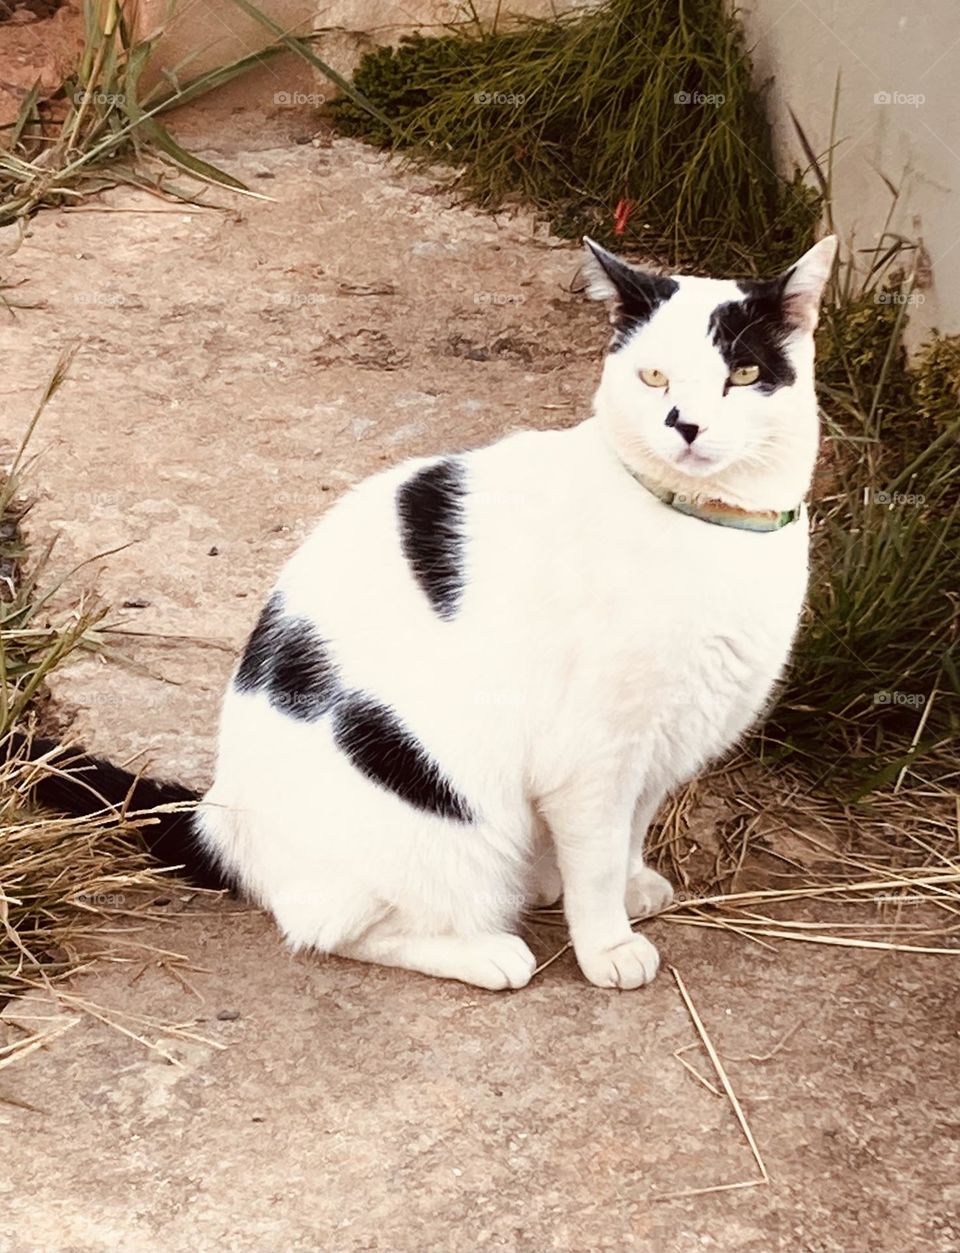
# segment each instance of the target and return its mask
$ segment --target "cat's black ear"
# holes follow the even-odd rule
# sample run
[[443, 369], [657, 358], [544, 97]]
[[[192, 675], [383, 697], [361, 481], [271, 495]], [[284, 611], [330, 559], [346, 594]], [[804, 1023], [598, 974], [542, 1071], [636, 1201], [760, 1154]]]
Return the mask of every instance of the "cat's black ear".
[[583, 241], [586, 252], [586, 259], [584, 267], [587, 283], [585, 291], [589, 298], [597, 300], [616, 300], [620, 298], [621, 293], [628, 290], [638, 272], [590, 238], [584, 235]]
[[825, 287], [832, 271], [838, 243], [836, 236], [828, 236], [809, 249], [781, 279], [784, 317], [790, 327], [811, 333], [817, 326], [820, 304]]
[[586, 294], [592, 299], [608, 301], [611, 306], [611, 321], [622, 329], [634, 329], [648, 320], [655, 310], [678, 290], [678, 283], [674, 280], [631, 265], [612, 254], [588, 237], [584, 237], [586, 259], [584, 267], [587, 279]]

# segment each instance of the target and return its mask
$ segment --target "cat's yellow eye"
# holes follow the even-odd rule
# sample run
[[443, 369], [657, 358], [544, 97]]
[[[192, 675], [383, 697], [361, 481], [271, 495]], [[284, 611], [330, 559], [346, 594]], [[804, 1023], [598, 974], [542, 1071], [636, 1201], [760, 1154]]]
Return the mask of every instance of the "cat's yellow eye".
[[663, 388], [667, 386], [668, 382], [667, 376], [661, 371], [657, 369], [645, 369], [639, 370], [639, 375], [642, 381], [648, 386], [654, 388]]
[[734, 368], [729, 375], [729, 381], [732, 386], [745, 386], [750, 385], [757, 381], [760, 371], [758, 365], [745, 365]]

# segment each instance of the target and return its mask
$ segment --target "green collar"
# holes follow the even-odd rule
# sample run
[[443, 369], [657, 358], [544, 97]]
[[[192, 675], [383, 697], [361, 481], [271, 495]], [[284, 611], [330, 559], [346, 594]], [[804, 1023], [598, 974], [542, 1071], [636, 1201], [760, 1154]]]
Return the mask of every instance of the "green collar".
[[625, 466], [631, 476], [647, 490], [665, 504], [681, 513], [715, 525], [752, 532], [769, 532], [776, 531], [798, 520], [802, 511], [802, 502], [792, 509], [784, 511], [751, 511], [719, 501], [696, 503], [683, 493], [669, 491], [656, 486], [629, 467]]

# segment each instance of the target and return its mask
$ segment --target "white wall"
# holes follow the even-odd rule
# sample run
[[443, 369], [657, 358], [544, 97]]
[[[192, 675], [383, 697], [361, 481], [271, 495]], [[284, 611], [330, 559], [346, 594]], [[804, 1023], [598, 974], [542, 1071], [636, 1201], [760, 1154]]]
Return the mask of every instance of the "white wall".
[[807, 165], [786, 108], [792, 107], [818, 154], [828, 148], [835, 83], [840, 74], [840, 96], [834, 160], [835, 220], [842, 234], [859, 247], [872, 247], [879, 237], [892, 198], [880, 174], [903, 189], [891, 228], [925, 245], [918, 290], [910, 311], [915, 337], [933, 326], [947, 333], [960, 333], [960, 3], [956, 0], [916, 0], [912, 5], [884, 0], [741, 0], [741, 13], [759, 79], [774, 78], [770, 99], [778, 149], [786, 165]]

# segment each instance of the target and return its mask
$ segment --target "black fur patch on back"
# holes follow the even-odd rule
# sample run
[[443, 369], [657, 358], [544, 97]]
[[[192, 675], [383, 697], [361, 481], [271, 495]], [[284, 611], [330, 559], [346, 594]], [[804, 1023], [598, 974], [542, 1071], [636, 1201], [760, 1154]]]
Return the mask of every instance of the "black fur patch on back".
[[397, 498], [402, 549], [417, 581], [438, 616], [449, 621], [458, 610], [464, 587], [462, 517], [462, 507], [465, 490], [463, 465], [456, 458], [448, 458], [421, 469], [400, 487]]
[[302, 721], [317, 721], [329, 708], [339, 692], [336, 672], [323, 641], [308, 621], [285, 615], [282, 596], [276, 591], [265, 606], [249, 639], [235, 677], [234, 686], [241, 692], [265, 691], [274, 708]]
[[266, 682], [272, 667], [272, 661], [277, 645], [283, 614], [282, 597], [275, 591], [264, 606], [244, 649], [234, 680], [235, 687], [242, 692], [258, 691]]
[[240, 692], [264, 691], [274, 708], [300, 721], [315, 722], [331, 711], [334, 740], [357, 770], [416, 809], [463, 823], [475, 821], [468, 802], [454, 790], [429, 752], [402, 724], [390, 710], [365, 693], [343, 689], [326, 645], [309, 621], [286, 614], [281, 594], [275, 591], [264, 608], [246, 646], [233, 683]]
[[336, 707], [334, 714], [334, 739], [354, 766], [370, 779], [414, 807], [447, 819], [468, 823], [475, 820], [467, 801], [454, 790], [424, 746], [396, 718], [392, 712], [364, 693], [352, 692], [346, 694]]
[[796, 374], [783, 347], [793, 330], [784, 311], [785, 277], [767, 281], [745, 280], [737, 283], [744, 295], [744, 300], [727, 302], [718, 306], [711, 315], [708, 329], [729, 370], [746, 365], [757, 365], [760, 371], [756, 386], [765, 394], [772, 394], [780, 388], [794, 384]]
[[611, 277], [617, 288], [619, 298], [616, 311], [615, 332], [609, 351], [616, 352], [627, 343], [635, 331], [648, 322], [654, 312], [677, 292], [679, 285], [674, 279], [636, 270], [625, 266], [616, 278]]

